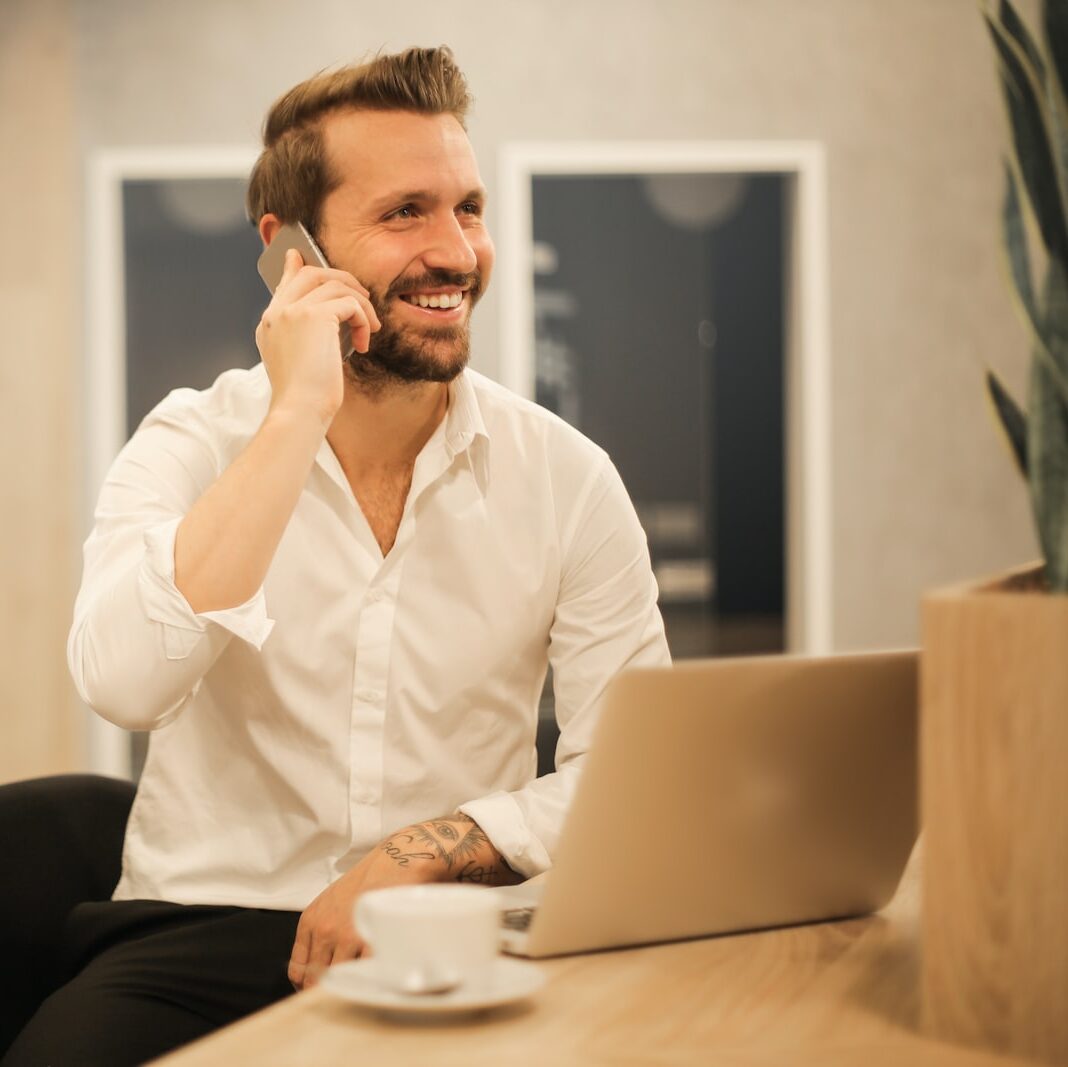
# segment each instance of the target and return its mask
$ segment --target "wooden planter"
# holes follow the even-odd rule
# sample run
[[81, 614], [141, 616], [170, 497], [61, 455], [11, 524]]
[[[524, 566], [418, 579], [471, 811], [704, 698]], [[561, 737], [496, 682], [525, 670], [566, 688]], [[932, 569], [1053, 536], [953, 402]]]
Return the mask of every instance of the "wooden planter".
[[923, 650], [921, 674], [921, 809], [925, 840], [922, 993], [924, 1028], [941, 1039], [1019, 1054], [1050, 1063], [1068, 1064], [1068, 597], [1042, 592], [1039, 568], [1027, 568], [998, 580], [927, 595], [922, 608]]

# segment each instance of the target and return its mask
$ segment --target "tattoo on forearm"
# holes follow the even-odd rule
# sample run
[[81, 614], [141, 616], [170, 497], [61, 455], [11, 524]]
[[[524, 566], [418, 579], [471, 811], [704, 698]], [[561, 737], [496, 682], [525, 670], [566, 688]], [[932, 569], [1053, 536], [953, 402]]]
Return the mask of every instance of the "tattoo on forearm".
[[479, 865], [470, 860], [457, 874], [456, 881], [478, 884], [493, 884], [493, 869], [483, 865]]
[[[442, 820], [433, 820], [431, 823], [434, 831], [440, 836], [451, 841], [457, 841], [459, 836], [456, 830], [449, 822]], [[467, 819], [469, 817], [463, 816], [461, 818]]]
[[412, 860], [441, 861], [456, 881], [490, 885], [508, 884], [520, 880], [513, 870], [506, 864], [479, 825], [467, 815], [457, 814], [405, 828], [383, 843], [379, 848], [401, 867], [407, 868]]
[[427, 860], [433, 860], [437, 858], [434, 853], [426, 851], [411, 851], [411, 847], [416, 839], [416, 834], [404, 832], [397, 834], [380, 846], [383, 852], [390, 857], [402, 868], [406, 868], [412, 859]]
[[458, 842], [453, 852], [453, 859], [458, 862], [480, 854], [487, 848], [496, 853], [483, 830], [475, 823], [471, 821], [468, 831]]

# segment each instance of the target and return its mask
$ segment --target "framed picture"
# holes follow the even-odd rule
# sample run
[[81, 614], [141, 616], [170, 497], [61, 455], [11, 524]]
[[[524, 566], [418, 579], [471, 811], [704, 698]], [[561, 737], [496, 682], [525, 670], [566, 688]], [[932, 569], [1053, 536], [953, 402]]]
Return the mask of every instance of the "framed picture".
[[505, 145], [499, 165], [502, 224], [498, 239], [503, 294], [502, 381], [557, 412], [609, 451], [628, 487], [647, 534], [673, 656], [680, 657], [752, 652], [829, 650], [831, 637], [829, 356], [824, 162], [822, 146], [812, 143], [588, 143]]
[[[147, 413], [173, 388], [206, 388], [224, 370], [259, 362], [253, 332], [269, 296], [255, 269], [261, 241], [243, 211], [246, 180], [258, 153], [255, 147], [101, 151], [90, 160], [87, 205], [87, 326], [85, 407], [87, 432], [85, 495], [86, 532], [98, 492], [112, 460]], [[132, 736], [89, 711], [89, 767], [99, 773], [127, 776], [139, 772], [146, 746], [143, 737]]]

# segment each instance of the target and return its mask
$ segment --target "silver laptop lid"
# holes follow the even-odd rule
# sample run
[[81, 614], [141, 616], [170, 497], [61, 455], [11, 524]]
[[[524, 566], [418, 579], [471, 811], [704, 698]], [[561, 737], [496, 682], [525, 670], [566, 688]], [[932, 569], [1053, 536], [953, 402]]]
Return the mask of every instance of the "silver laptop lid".
[[916, 651], [824, 657], [770, 656], [678, 662], [674, 667], [626, 671], [609, 687], [595, 737], [524, 954], [542, 956], [863, 914], [885, 905], [895, 889], [917, 834], [917, 655]]

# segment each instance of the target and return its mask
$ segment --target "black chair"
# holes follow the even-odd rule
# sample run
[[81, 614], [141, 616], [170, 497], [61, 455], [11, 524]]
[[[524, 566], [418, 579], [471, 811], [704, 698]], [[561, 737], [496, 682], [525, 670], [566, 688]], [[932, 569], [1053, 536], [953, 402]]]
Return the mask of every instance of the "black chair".
[[555, 755], [557, 744], [559, 740], [559, 729], [554, 718], [540, 717], [538, 721], [536, 737], [537, 765], [537, 776], [540, 777], [555, 770]]
[[1, 1057], [39, 1005], [65, 977], [61, 973], [64, 923], [70, 910], [79, 902], [109, 899], [119, 877], [125, 828], [135, 791], [132, 782], [90, 775], [65, 775], [0, 785], [0, 957], [3, 969], [0, 1006], [0, 1053]]

